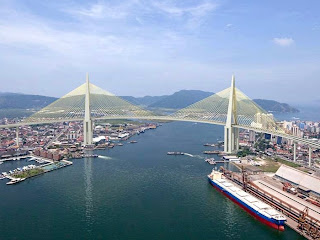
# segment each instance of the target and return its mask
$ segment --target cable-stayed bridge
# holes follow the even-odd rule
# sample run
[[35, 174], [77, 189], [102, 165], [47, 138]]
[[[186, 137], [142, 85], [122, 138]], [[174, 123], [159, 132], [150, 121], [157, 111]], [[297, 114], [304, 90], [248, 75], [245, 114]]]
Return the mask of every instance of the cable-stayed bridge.
[[257, 132], [266, 133], [292, 140], [294, 143], [294, 153], [296, 148], [296, 143], [301, 143], [309, 146], [309, 165], [311, 161], [312, 148], [316, 149], [320, 149], [320, 143], [307, 139], [296, 136], [286, 132], [281, 125], [274, 119], [273, 115], [267, 112], [259, 106], [241, 91], [235, 87], [235, 79], [233, 75], [230, 87], [178, 111], [168, 115], [160, 115], [135, 105], [111, 93], [100, 88], [89, 82], [89, 78], [87, 73], [86, 83], [80, 86], [44, 108], [19, 123], [7, 125], [0, 125], [0, 128], [6, 128], [17, 127], [25, 125], [33, 125], [72, 121], [83, 121], [84, 146], [92, 144], [93, 126], [93, 121], [101, 119], [133, 119], [156, 120], [189, 121], [194, 122], [223, 125], [225, 129], [224, 140], [225, 140], [224, 149], [225, 153], [231, 153], [236, 152], [239, 148], [239, 129], [245, 129]]

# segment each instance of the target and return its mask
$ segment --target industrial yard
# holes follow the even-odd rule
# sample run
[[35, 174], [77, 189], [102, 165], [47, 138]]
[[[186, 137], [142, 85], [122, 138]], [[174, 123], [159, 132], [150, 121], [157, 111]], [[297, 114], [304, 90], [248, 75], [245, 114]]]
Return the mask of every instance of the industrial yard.
[[240, 185], [246, 191], [257, 197], [269, 205], [273, 207], [287, 216], [287, 225], [308, 239], [320, 239], [320, 178], [318, 177], [291, 167], [282, 164], [275, 174], [267, 174], [260, 172], [247, 171], [243, 166], [241, 174], [229, 171], [223, 168], [221, 170], [227, 178]]

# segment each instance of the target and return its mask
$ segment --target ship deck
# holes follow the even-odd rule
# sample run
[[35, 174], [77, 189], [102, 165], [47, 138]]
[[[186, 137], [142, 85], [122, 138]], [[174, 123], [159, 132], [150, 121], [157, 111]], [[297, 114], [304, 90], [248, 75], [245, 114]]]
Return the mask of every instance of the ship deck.
[[216, 184], [223, 188], [236, 198], [245, 204], [249, 207], [254, 211], [270, 219], [274, 219], [276, 216], [280, 217], [285, 218], [281, 213], [277, 211], [272, 207], [266, 204], [259, 199], [248, 193], [242, 190], [242, 188], [238, 186], [234, 183], [228, 179], [224, 178], [220, 179], [218, 179], [214, 180]]

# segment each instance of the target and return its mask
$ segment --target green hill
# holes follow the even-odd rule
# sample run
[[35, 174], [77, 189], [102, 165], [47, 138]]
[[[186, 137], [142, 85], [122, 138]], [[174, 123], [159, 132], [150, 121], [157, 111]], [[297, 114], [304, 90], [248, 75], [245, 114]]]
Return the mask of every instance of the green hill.
[[0, 109], [40, 109], [48, 105], [57, 99], [57, 98], [38, 95], [31, 95], [15, 93], [4, 93], [0, 94]]
[[183, 90], [176, 92], [173, 94], [161, 99], [153, 104], [149, 105], [149, 107], [154, 108], [167, 108], [178, 109], [186, 107], [194, 103], [212, 95], [213, 93], [209, 92], [206, 92], [198, 90]]
[[[207, 92], [199, 90], [181, 90], [171, 95], [165, 96], [148, 97], [149, 104], [142, 98], [126, 97], [126, 100], [134, 104], [139, 105], [146, 106], [153, 109], [158, 108], [174, 109], [178, 109], [186, 107], [196, 102], [215, 94], [211, 92]], [[265, 110], [271, 112], [283, 112], [281, 113], [290, 112], [299, 112], [299, 110], [285, 103], [281, 103], [273, 100], [253, 99], [255, 102]]]
[[280, 103], [276, 101], [272, 100], [256, 99], [254, 99], [255, 102], [264, 109], [271, 112], [280, 112], [284, 113], [285, 112], [293, 112], [291, 113], [299, 112], [299, 110], [293, 107], [286, 103]]
[[126, 96], [122, 96], [122, 98], [132, 103], [132, 104], [144, 106], [149, 106], [169, 96], [167, 95], [163, 95], [161, 96], [150, 96], [138, 97]]

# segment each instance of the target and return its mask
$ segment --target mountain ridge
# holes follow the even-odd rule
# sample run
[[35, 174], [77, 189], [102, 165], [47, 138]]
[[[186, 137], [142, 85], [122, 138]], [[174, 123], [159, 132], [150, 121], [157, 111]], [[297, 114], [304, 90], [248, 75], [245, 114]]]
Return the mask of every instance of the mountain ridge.
[[[131, 103], [137, 105], [149, 108], [157, 108], [178, 109], [186, 107], [196, 102], [201, 100], [214, 94], [215, 93], [198, 90], [181, 90], [170, 95], [152, 96], [137, 97], [129, 96], [122, 96], [122, 98]], [[36, 95], [17, 93], [8, 93], [10, 92], [2, 93], [0, 91], [0, 109], [4, 110], [7, 109], [40, 109], [48, 105], [58, 98], [40, 95]], [[299, 112], [298, 109], [293, 107], [286, 103], [281, 103], [273, 100], [257, 99], [253, 99], [257, 104], [267, 111], [272, 112]]]
[[[196, 102], [201, 100], [214, 94], [213, 92], [208, 92], [200, 90], [181, 90], [170, 95], [158, 96], [156, 97], [160, 97], [158, 101], [155, 101], [151, 104], [146, 106], [149, 108], [159, 108], [178, 109], [186, 107]], [[265, 110], [269, 112], [288, 113], [293, 113], [300, 112], [298, 108], [293, 107], [286, 103], [283, 103], [273, 100], [257, 99], [253, 99], [253, 101]], [[134, 104], [145, 105], [139, 102], [139, 98], [132, 97], [128, 98], [124, 97], [124, 99]]]

